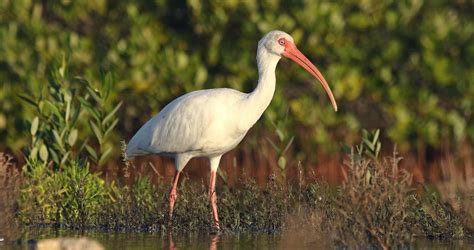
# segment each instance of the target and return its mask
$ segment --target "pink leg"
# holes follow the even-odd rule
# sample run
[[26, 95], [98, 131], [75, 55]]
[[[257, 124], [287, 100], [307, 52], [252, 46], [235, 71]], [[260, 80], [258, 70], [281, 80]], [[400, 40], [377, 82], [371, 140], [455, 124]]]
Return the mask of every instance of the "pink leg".
[[171, 225], [173, 211], [175, 203], [177, 196], [177, 187], [180, 174], [180, 171], [177, 171], [175, 175], [173, 180], [173, 184], [169, 194], [169, 222]]
[[212, 207], [213, 221], [213, 225], [215, 229], [219, 231], [220, 229], [219, 221], [218, 217], [217, 204], [217, 196], [215, 191], [216, 173], [217, 172], [211, 171], [210, 179], [209, 192], [209, 199], [211, 203]]

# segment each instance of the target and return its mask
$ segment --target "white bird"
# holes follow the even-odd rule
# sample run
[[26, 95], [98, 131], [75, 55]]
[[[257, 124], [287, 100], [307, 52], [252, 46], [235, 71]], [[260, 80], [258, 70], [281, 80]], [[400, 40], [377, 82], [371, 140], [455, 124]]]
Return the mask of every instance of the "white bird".
[[251, 93], [244, 93], [230, 88], [220, 88], [194, 91], [181, 96], [164, 107], [160, 112], [141, 127], [128, 144], [125, 154], [125, 159], [129, 160], [137, 156], [152, 154], [161, 155], [174, 158], [175, 162], [176, 172], [169, 195], [169, 220], [171, 221], [174, 206], [177, 196], [177, 184], [181, 172], [191, 158], [196, 157], [208, 157], [210, 162], [210, 172], [209, 199], [212, 205], [213, 225], [215, 229], [220, 230], [217, 208], [215, 188], [216, 174], [222, 155], [238, 145], [252, 126], [257, 122], [270, 103], [274, 94], [276, 81], [275, 71], [277, 64], [283, 55], [297, 63], [318, 79], [329, 96], [335, 111], [337, 111], [337, 105], [333, 95], [325, 79], [313, 64], [297, 49], [291, 36], [281, 31], [270, 31], [258, 42], [257, 59], [259, 76], [257, 86]]

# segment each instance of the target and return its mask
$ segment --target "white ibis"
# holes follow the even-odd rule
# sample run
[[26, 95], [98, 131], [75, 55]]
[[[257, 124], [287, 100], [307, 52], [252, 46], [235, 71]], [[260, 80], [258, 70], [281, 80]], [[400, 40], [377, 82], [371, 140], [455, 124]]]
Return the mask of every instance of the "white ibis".
[[193, 91], [177, 98], [163, 108], [160, 112], [141, 127], [129, 142], [124, 159], [129, 160], [137, 156], [152, 154], [161, 155], [174, 158], [176, 171], [169, 195], [169, 218], [171, 222], [174, 205], [177, 197], [177, 184], [181, 172], [191, 158], [198, 157], [209, 157], [210, 168], [209, 199], [212, 205], [213, 225], [215, 229], [220, 230], [217, 208], [215, 188], [216, 174], [222, 155], [235, 147], [244, 137], [249, 129], [256, 123], [270, 103], [274, 94], [276, 81], [275, 71], [277, 64], [282, 56], [289, 58], [305, 69], [321, 83], [328, 95], [335, 111], [337, 111], [337, 105], [333, 95], [325, 79], [315, 66], [297, 49], [291, 36], [281, 31], [270, 31], [258, 42], [257, 59], [259, 77], [257, 87], [250, 93], [243, 93], [234, 89], [222, 88]]

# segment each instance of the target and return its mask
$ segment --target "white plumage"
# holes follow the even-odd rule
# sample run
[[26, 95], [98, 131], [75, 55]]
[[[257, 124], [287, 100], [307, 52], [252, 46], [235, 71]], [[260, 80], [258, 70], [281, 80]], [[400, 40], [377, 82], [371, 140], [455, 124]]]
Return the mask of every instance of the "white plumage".
[[[243, 138], [249, 128], [243, 124], [239, 126], [240, 115], [243, 111], [241, 105], [249, 95], [230, 89], [212, 89], [195, 91], [184, 95], [176, 99], [170, 103], [157, 115], [147, 122], [136, 134], [131, 140], [127, 149], [127, 157], [131, 157], [149, 154], [160, 154], [172, 157], [181, 155], [185, 155], [190, 158], [203, 156], [210, 157], [221, 155], [235, 147]], [[176, 166], [179, 172], [185, 166]]]
[[176, 187], [180, 173], [190, 159], [194, 157], [208, 157], [210, 161], [211, 175], [209, 195], [213, 206], [213, 212], [214, 226], [219, 230], [216, 201], [214, 189], [216, 172], [222, 155], [235, 147], [244, 137], [249, 129], [256, 123], [270, 103], [275, 90], [275, 69], [282, 56], [288, 57], [303, 67], [319, 80], [327, 92], [336, 111], [337, 109], [336, 102], [324, 78], [314, 66], [296, 47], [291, 36], [281, 31], [271, 31], [258, 42], [257, 59], [259, 78], [257, 86], [251, 93], [243, 93], [236, 90], [224, 88], [193, 91], [174, 100], [163, 108], [160, 112], [140, 128], [128, 144], [125, 156], [128, 160], [141, 155], [154, 154], [174, 157], [177, 170], [170, 193], [170, 219], [176, 197]]

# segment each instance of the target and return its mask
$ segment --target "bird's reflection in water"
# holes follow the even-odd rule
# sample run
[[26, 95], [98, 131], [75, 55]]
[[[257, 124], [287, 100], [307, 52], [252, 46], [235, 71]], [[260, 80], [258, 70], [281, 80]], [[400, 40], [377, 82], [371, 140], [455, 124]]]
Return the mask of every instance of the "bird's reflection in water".
[[[212, 236], [211, 234], [210, 241], [209, 250], [216, 250], [219, 248], [217, 248], [219, 240], [219, 235], [217, 234], [213, 234]], [[168, 244], [169, 250], [178, 250], [178, 249], [175, 244], [173, 240], [172, 234], [170, 231], [168, 234]]]
[[211, 240], [209, 249], [212, 250], [217, 250], [217, 246], [219, 241], [219, 235], [217, 234], [215, 234], [211, 236]]

